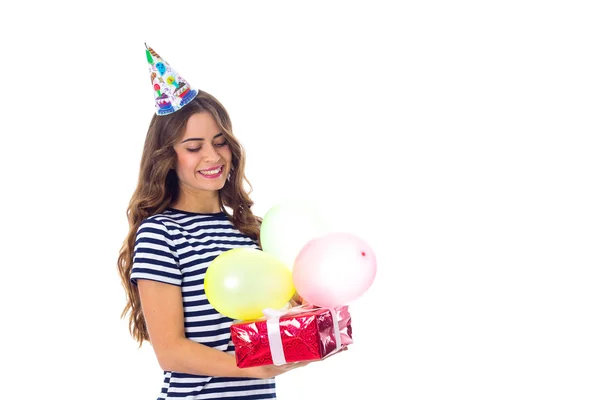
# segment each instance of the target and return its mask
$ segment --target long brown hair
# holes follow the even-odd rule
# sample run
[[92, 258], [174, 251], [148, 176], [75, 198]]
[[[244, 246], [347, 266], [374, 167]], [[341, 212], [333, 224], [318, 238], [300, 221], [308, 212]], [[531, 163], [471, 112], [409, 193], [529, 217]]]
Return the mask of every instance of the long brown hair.
[[[253, 189], [245, 174], [245, 150], [233, 134], [231, 120], [226, 110], [218, 100], [206, 92], [198, 91], [198, 95], [188, 104], [174, 113], [162, 116], [153, 115], [147, 134], [142, 155], [138, 183], [129, 203], [126, 213], [129, 224], [129, 231], [120, 251], [118, 259], [118, 269], [127, 297], [127, 301], [120, 318], [129, 314], [129, 330], [132, 337], [138, 341], [140, 346], [149, 338], [142, 310], [139, 294], [136, 287], [130, 282], [136, 233], [143, 220], [151, 216], [162, 212], [177, 200], [179, 193], [179, 183], [173, 167], [176, 163], [176, 154], [173, 146], [178, 138], [182, 135], [189, 117], [195, 113], [208, 112], [212, 115], [227, 140], [232, 153], [232, 169], [231, 174], [225, 185], [219, 192], [221, 210], [227, 214], [235, 227], [260, 244], [260, 229], [261, 219], [252, 213], [251, 208], [254, 204], [249, 195]], [[245, 182], [248, 186], [248, 191], [244, 187]]]

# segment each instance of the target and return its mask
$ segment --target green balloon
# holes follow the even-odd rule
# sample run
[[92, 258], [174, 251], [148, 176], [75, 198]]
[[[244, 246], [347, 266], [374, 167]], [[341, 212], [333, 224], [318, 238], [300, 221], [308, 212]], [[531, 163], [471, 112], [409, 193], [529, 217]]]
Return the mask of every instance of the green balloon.
[[263, 250], [275, 256], [279, 259], [291, 270], [293, 269], [294, 260], [307, 242], [315, 238], [320, 237], [329, 231], [325, 219], [318, 209], [310, 204], [299, 201], [288, 201], [276, 205], [269, 210], [264, 217], [260, 232], [261, 245]]
[[207, 269], [204, 280], [204, 286], [206, 297], [213, 307], [222, 314], [236, 320], [251, 320], [261, 318], [265, 308], [281, 309], [285, 307], [295, 293], [291, 272], [283, 263], [273, 256], [260, 250], [252, 248], [235, 248], [222, 253], [212, 261]]

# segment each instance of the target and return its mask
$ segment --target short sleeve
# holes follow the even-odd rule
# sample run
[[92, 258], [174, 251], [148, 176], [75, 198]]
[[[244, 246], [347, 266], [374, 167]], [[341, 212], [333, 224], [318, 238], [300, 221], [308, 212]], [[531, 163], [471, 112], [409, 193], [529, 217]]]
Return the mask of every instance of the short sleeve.
[[137, 279], [147, 279], [170, 284], [181, 286], [182, 282], [182, 275], [174, 243], [171, 238], [167, 227], [160, 221], [153, 219], [147, 219], [142, 222], [136, 234], [134, 249], [132, 270], [130, 279], [133, 284], [137, 285]]

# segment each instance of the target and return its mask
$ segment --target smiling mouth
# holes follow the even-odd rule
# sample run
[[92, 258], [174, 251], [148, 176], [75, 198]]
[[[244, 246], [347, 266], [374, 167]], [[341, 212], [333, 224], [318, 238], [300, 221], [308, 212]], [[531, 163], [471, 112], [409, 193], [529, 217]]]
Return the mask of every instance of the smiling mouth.
[[198, 171], [201, 175], [208, 176], [215, 176], [219, 175], [222, 171], [223, 170], [223, 166], [219, 166], [219, 167], [213, 169], [207, 170], [202, 170]]

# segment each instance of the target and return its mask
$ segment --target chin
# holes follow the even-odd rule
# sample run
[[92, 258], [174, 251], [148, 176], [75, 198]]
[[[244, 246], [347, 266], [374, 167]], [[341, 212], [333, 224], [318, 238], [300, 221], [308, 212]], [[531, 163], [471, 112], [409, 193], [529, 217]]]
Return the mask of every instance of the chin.
[[222, 190], [221, 189], [225, 186], [225, 184], [224, 180], [223, 182], [215, 182], [207, 185], [205, 184], [200, 186], [205, 190], [216, 191]]

